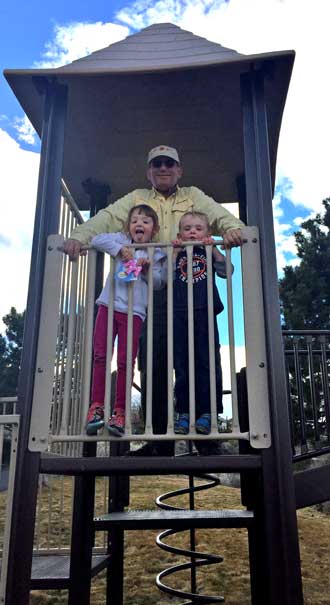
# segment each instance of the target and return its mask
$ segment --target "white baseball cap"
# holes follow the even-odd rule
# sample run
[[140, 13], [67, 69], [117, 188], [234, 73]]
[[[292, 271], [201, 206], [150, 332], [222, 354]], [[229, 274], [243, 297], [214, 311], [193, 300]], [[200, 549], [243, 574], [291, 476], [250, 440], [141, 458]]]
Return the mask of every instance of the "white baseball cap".
[[147, 161], [148, 165], [154, 158], [161, 156], [163, 156], [171, 158], [177, 162], [179, 164], [180, 162], [177, 150], [174, 148], [164, 145], [160, 145], [158, 146], [153, 148], [149, 151]]

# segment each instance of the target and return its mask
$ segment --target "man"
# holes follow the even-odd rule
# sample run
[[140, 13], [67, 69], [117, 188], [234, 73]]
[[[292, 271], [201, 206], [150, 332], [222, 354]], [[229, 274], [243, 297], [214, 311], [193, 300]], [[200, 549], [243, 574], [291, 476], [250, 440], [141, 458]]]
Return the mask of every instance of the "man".
[[69, 256], [71, 260], [77, 259], [82, 246], [88, 243], [93, 236], [103, 232], [123, 231], [130, 208], [139, 203], [146, 203], [155, 209], [159, 218], [160, 226], [159, 241], [170, 241], [176, 238], [180, 218], [186, 212], [191, 209], [202, 212], [208, 215], [213, 235], [217, 234], [223, 237], [225, 247], [241, 246], [241, 229], [243, 223], [196, 187], [190, 187], [178, 188], [178, 182], [183, 172], [176, 149], [163, 145], [151, 149], [148, 155], [147, 178], [152, 185], [152, 189], [143, 189], [135, 190], [104, 209], [98, 212], [96, 216], [76, 228], [64, 245], [64, 250]]
[[[152, 186], [151, 189], [137, 189], [107, 207], [85, 223], [75, 228], [70, 237], [64, 244], [64, 252], [68, 254], [71, 260], [77, 259], [83, 245], [89, 243], [92, 237], [100, 233], [122, 231], [126, 223], [129, 210], [135, 205], [143, 203], [152, 207], [158, 215], [160, 228], [158, 241], [167, 242], [176, 239], [180, 219], [186, 211], [192, 210], [204, 213], [208, 216], [212, 234], [222, 236], [225, 249], [242, 245], [241, 228], [244, 224], [211, 198], [195, 187], [177, 187], [183, 171], [177, 150], [165, 145], [160, 145], [150, 150], [147, 160], [147, 177]], [[163, 293], [154, 293], [153, 381], [152, 401], [153, 405], [153, 425], [155, 433], [165, 433], [167, 422], [167, 390], [158, 378], [167, 374], [167, 315], [166, 298]], [[140, 360], [142, 395], [142, 405], [145, 406], [146, 365], [146, 325], [140, 344]], [[143, 452], [147, 455], [151, 453], [170, 455], [174, 452], [172, 442], [160, 441], [148, 445]]]

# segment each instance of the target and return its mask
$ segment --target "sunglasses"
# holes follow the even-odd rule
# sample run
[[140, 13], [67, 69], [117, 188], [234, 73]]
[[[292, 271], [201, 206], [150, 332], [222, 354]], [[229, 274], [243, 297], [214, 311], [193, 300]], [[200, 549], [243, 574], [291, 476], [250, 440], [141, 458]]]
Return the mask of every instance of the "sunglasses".
[[157, 158], [156, 158], [151, 161], [151, 166], [154, 168], [159, 168], [163, 165], [167, 168], [172, 168], [176, 163], [174, 159], [170, 158], [163, 159]]

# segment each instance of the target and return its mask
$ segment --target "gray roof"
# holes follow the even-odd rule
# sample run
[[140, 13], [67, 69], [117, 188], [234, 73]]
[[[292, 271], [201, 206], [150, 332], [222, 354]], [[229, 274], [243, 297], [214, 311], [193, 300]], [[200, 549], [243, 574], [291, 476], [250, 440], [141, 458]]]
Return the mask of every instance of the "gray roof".
[[40, 92], [40, 82], [55, 78], [68, 87], [69, 97], [63, 175], [72, 194], [81, 208], [87, 207], [88, 201], [80, 183], [88, 177], [109, 182], [115, 199], [133, 188], [145, 186], [145, 157], [149, 148], [159, 144], [175, 145], [180, 151], [185, 163], [185, 184], [195, 184], [220, 201], [234, 201], [237, 197], [237, 178], [244, 173], [240, 96], [240, 76], [252, 69], [266, 68], [270, 76], [266, 78], [265, 91], [268, 114], [271, 165], [274, 178], [279, 129], [294, 59], [294, 51], [285, 51], [252, 55], [244, 55], [195, 35], [170, 23], [154, 24], [123, 40], [59, 68], [47, 69], [5, 70], [5, 76], [26, 113], [39, 134], [42, 128], [43, 98]]
[[204, 38], [197, 36], [170, 23], [163, 23], [150, 26], [137, 33], [107, 47], [92, 53], [88, 56], [77, 60], [65, 66], [58, 69], [63, 72], [79, 73], [89, 71], [138, 71], [153, 70], [202, 65], [208, 65], [216, 63], [235, 60], [243, 56], [231, 49], [226, 48], [218, 44], [211, 42]]

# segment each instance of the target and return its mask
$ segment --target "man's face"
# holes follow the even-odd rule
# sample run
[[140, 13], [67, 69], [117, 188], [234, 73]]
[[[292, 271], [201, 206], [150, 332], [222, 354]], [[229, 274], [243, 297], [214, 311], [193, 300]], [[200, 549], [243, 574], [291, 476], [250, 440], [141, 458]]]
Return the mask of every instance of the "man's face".
[[182, 241], [201, 241], [210, 235], [209, 228], [206, 220], [202, 217], [192, 215], [188, 215], [183, 217], [180, 222], [180, 231], [178, 235]]
[[163, 156], [158, 156], [151, 161], [147, 170], [147, 178], [158, 191], [164, 194], [169, 193], [175, 188], [182, 174], [182, 167], [170, 158]]

